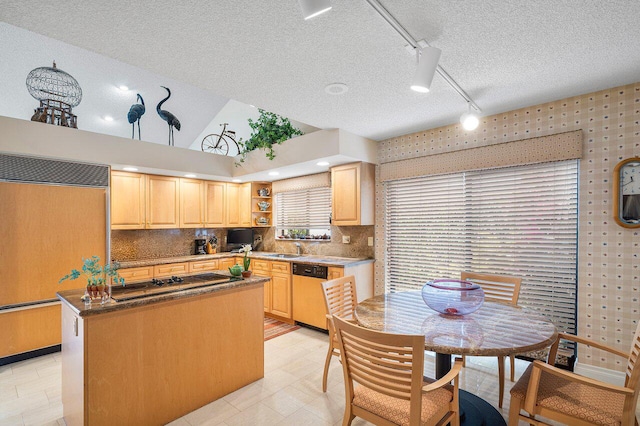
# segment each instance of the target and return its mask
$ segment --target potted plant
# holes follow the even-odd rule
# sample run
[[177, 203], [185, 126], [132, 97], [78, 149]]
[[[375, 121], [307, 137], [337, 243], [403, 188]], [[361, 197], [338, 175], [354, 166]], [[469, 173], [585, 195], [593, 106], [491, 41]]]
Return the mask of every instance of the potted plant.
[[243, 245], [239, 252], [244, 252], [243, 265], [243, 270], [242, 274], [243, 278], [248, 278], [251, 276], [252, 272], [249, 268], [250, 268], [250, 260], [249, 256], [252, 250], [252, 246], [249, 244], [245, 245]]
[[85, 293], [83, 297], [86, 303], [91, 303], [91, 300], [100, 298], [102, 304], [109, 300], [111, 293], [111, 282], [113, 281], [124, 286], [125, 282], [124, 278], [120, 277], [117, 271], [120, 268], [118, 262], [101, 266], [99, 256], [93, 256], [90, 258], [83, 258], [83, 265], [81, 270], [72, 269], [71, 272], [60, 279], [59, 284], [68, 279], [74, 280], [82, 276], [86, 277], [87, 281]]
[[246, 141], [240, 140], [241, 149], [239, 154], [240, 158], [239, 162], [241, 163], [245, 160], [247, 153], [259, 148], [265, 150], [267, 158], [271, 160], [275, 159], [275, 153], [273, 149], [273, 144], [279, 144], [295, 136], [304, 134], [303, 132], [293, 126], [287, 118], [284, 118], [274, 113], [259, 109], [260, 116], [255, 122], [249, 118], [248, 122], [252, 130], [250, 138]]

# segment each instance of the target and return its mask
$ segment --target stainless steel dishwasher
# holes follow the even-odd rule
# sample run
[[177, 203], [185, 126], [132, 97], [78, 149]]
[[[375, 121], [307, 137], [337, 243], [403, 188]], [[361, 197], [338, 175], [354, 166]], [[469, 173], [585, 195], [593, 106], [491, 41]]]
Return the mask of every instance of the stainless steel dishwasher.
[[326, 319], [326, 312], [322, 287], [321, 283], [327, 280], [328, 266], [298, 263], [292, 263], [293, 286], [292, 290], [293, 308], [293, 319], [298, 323], [315, 327], [320, 329], [327, 330]]

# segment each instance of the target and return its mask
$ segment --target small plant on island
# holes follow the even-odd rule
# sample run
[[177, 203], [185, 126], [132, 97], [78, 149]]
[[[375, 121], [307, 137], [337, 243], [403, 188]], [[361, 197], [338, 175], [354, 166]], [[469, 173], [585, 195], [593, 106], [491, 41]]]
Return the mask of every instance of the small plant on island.
[[248, 123], [252, 130], [250, 138], [246, 141], [240, 140], [241, 149], [239, 154], [240, 158], [238, 165], [244, 162], [247, 154], [252, 151], [258, 149], [262, 149], [266, 151], [266, 157], [272, 161], [275, 157], [275, 153], [273, 149], [273, 144], [280, 144], [294, 136], [303, 135], [303, 132], [293, 126], [288, 119], [280, 116], [274, 113], [259, 109], [260, 117], [255, 121], [249, 118]]
[[244, 253], [243, 263], [243, 267], [244, 271], [249, 271], [250, 265], [250, 260], [249, 255], [251, 254], [252, 248], [251, 244], [245, 244], [247, 245], [243, 245], [239, 252]]
[[81, 270], [72, 269], [71, 272], [60, 279], [59, 284], [66, 280], [74, 280], [82, 277], [86, 277], [87, 281], [86, 285], [88, 294], [92, 297], [98, 297], [104, 294], [108, 285], [108, 280], [113, 280], [113, 282], [124, 286], [125, 282], [124, 278], [120, 277], [118, 273], [119, 265], [117, 262], [103, 266], [100, 263], [100, 259], [97, 255], [90, 258], [83, 258], [83, 265]]

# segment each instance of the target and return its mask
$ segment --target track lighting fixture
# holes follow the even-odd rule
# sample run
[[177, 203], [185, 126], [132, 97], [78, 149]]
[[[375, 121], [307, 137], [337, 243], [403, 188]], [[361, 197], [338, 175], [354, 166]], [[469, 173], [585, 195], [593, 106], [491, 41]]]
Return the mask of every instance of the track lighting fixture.
[[474, 130], [478, 127], [479, 123], [479, 118], [476, 114], [471, 112], [471, 105], [472, 104], [468, 103], [468, 111], [462, 114], [460, 118], [460, 122], [464, 129], [469, 131]]
[[307, 20], [326, 12], [332, 8], [330, 0], [298, 0], [301, 9], [305, 20]]
[[411, 87], [412, 90], [423, 93], [429, 92], [431, 84], [437, 68], [439, 59], [441, 54], [441, 50], [437, 48], [429, 46], [420, 49], [416, 49], [417, 59], [418, 57], [418, 63]]

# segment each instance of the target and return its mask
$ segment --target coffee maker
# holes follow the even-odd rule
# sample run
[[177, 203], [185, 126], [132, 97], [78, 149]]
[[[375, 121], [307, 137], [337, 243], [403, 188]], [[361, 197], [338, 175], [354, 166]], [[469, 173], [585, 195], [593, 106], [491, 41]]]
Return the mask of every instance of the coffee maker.
[[207, 241], [206, 238], [196, 238], [195, 241], [195, 250], [194, 254], [206, 254], [206, 250], [205, 249]]

